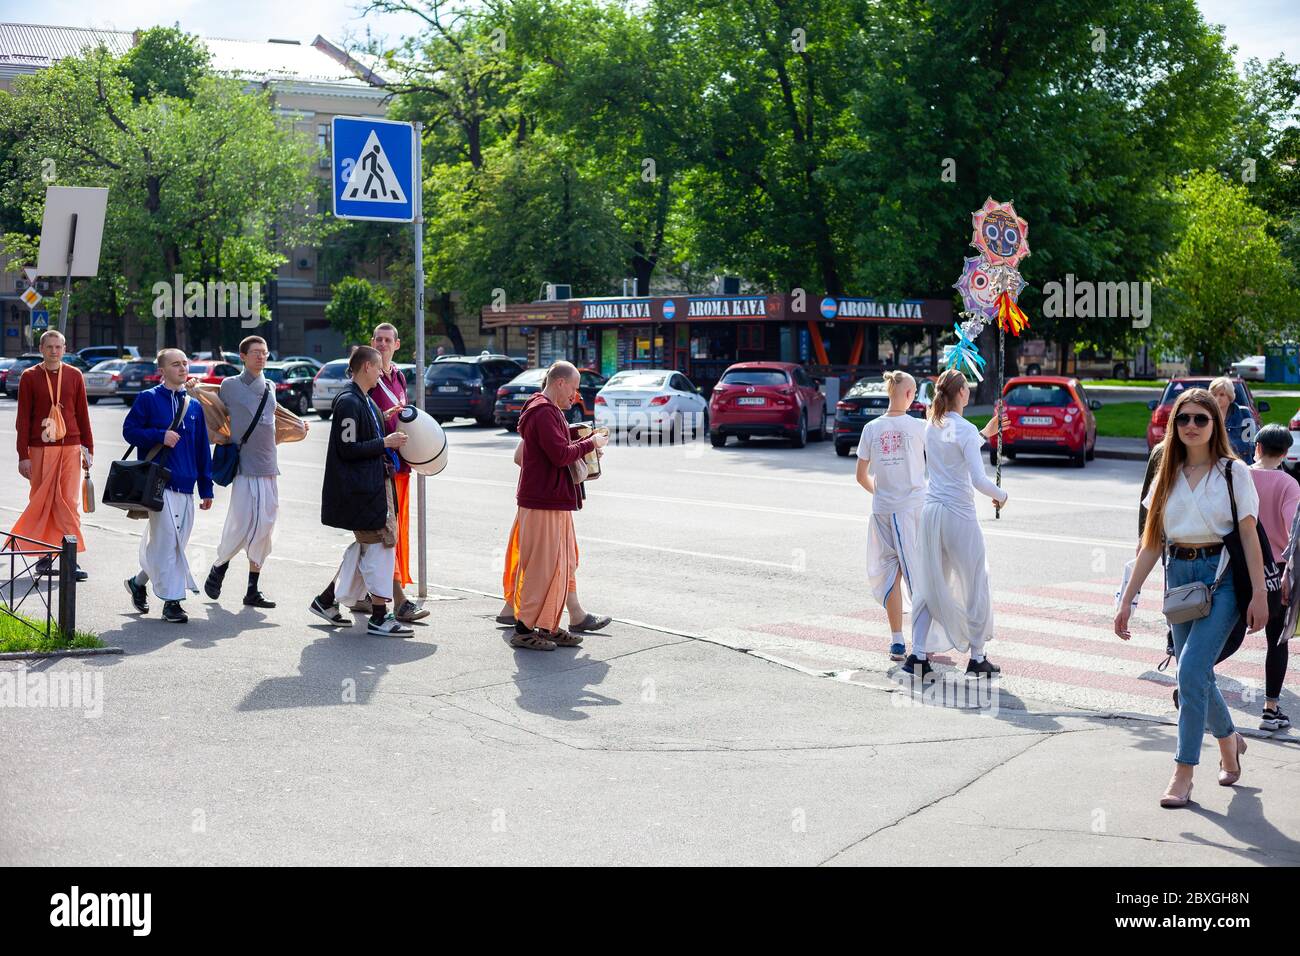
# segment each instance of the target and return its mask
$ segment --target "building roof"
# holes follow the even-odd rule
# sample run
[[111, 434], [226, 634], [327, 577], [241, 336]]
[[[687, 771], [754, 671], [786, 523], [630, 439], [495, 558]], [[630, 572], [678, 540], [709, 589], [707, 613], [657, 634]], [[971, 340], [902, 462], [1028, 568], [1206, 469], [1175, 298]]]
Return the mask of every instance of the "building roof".
[[[383, 85], [384, 79], [373, 71], [373, 64], [363, 64], [323, 37], [317, 36], [312, 44], [284, 40], [252, 41], [217, 38], [200, 38], [210, 52], [212, 69], [216, 72], [260, 82], [268, 81], [321, 83], [360, 88]], [[0, 68], [20, 72], [45, 68], [60, 59], [77, 55], [85, 49], [102, 44], [114, 55], [124, 54], [134, 46], [133, 32], [127, 31], [7, 22], [0, 24]]]

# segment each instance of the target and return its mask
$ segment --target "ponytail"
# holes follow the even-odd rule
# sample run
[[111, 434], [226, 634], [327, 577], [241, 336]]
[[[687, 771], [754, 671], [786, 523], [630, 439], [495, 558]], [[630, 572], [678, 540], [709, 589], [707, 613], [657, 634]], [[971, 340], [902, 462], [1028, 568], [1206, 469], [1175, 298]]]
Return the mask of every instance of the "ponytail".
[[934, 398], [929, 409], [929, 421], [937, 427], [943, 427], [946, 413], [954, 407], [956, 397], [962, 387], [966, 382], [963, 373], [956, 369], [948, 369], [939, 376], [936, 384]]

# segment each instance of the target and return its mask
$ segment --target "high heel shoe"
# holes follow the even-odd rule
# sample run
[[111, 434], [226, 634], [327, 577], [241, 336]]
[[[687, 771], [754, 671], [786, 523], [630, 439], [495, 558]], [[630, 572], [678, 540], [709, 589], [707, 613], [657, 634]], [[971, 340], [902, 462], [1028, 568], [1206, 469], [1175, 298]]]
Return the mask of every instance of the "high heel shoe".
[[1190, 783], [1186, 794], [1180, 797], [1173, 794], [1168, 790], [1160, 799], [1160, 806], [1163, 808], [1181, 808], [1186, 807], [1189, 803], [1192, 790], [1194, 784]]
[[1247, 751], [1247, 745], [1245, 739], [1240, 733], [1236, 733], [1237, 747], [1238, 767], [1237, 771], [1228, 771], [1223, 768], [1222, 759], [1219, 765], [1218, 782], [1220, 786], [1232, 786], [1237, 783], [1241, 775], [1241, 756]]

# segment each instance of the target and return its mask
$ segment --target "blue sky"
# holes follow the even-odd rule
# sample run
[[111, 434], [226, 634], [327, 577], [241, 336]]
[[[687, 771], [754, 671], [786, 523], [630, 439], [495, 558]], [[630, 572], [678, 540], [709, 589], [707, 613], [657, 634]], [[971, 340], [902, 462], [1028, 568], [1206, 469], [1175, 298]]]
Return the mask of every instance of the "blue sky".
[[[418, 29], [419, 21], [413, 17], [379, 16], [358, 17], [359, 0], [293, 0], [289, 3], [260, 0], [75, 0], [0, 0], [0, 20], [125, 29], [178, 22], [185, 30], [207, 36], [259, 40], [275, 37], [310, 42], [319, 32], [335, 40], [363, 36], [367, 26], [376, 33], [393, 37]], [[1226, 26], [1227, 39], [1238, 47], [1238, 62], [1252, 55], [1265, 60], [1282, 52], [1292, 61], [1300, 61], [1300, 4], [1294, 0], [1198, 0], [1198, 5], [1208, 21]]]

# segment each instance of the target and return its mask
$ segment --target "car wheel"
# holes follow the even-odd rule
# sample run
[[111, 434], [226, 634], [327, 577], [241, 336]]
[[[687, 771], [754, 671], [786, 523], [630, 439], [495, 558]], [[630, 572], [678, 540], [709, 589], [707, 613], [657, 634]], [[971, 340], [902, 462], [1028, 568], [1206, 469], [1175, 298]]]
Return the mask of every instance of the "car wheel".
[[841, 444], [836, 444], [835, 449], [838, 456], [843, 457], [848, 457], [850, 450], [849, 446]]
[[1082, 451], [1071, 457], [1071, 463], [1074, 468], [1084, 468], [1086, 464], [1086, 452]]
[[517, 433], [517, 422], [512, 424], [506, 424], [502, 426], [510, 433]]
[[744, 443], [749, 442], [751, 436], [742, 434], [737, 436], [739, 442]]
[[823, 408], [821, 417], [818, 429], [809, 436], [812, 441], [820, 442], [824, 440], [825, 436], [825, 409]]
[[99, 400], [99, 396], [91, 397], [87, 396], [87, 401], [89, 405], [93, 405], [97, 404]]
[[134, 404], [135, 396], [131, 396], [123, 396], [122, 400], [125, 405], [129, 407]]
[[808, 439], [808, 430], [806, 413], [801, 415], [797, 432], [792, 436], [791, 441], [792, 447], [797, 448], [802, 448], [806, 446]]
[[323, 410], [316, 413], [322, 421], [329, 421], [332, 414], [332, 410]]
[[718, 432], [711, 432], [709, 437], [712, 447], [719, 448], [726, 446], [727, 437], [725, 434]]
[[476, 417], [475, 420], [479, 426], [488, 427], [495, 425], [493, 417]]
[[1085, 456], [1086, 460], [1089, 461], [1095, 460], [1096, 446], [1095, 438], [1093, 443], [1087, 450]]

